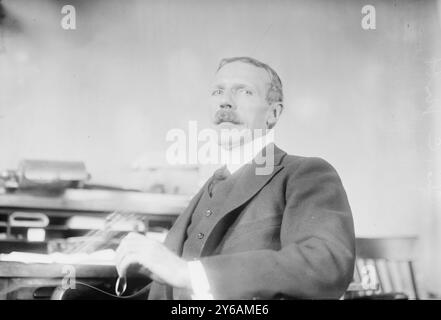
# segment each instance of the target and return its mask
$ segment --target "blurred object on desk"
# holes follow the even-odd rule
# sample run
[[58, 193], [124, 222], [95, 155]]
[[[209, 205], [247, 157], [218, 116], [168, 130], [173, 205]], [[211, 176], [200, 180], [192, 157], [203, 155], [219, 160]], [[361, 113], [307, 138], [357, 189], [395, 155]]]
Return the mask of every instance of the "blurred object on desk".
[[90, 175], [87, 171], [84, 163], [76, 161], [32, 160], [22, 160], [19, 165], [17, 170], [5, 170], [0, 175], [0, 179], [3, 180], [3, 186], [8, 191], [13, 191], [17, 189], [23, 190], [27, 189], [39, 192], [49, 191], [52, 192], [62, 192], [67, 188], [80, 188], [90, 179]]
[[0, 173], [0, 193], [4, 192], [11, 191], [18, 189], [18, 179], [17, 172], [14, 170], [5, 170], [1, 172]]
[[0, 194], [0, 207], [21, 208], [38, 208], [56, 210], [64, 210], [94, 212], [105, 212], [109, 213], [116, 210], [141, 212], [140, 213], [161, 215], [170, 214], [179, 214], [186, 206], [192, 197], [187, 195], [165, 194], [157, 194], [141, 192], [103, 190], [66, 189], [64, 193], [56, 196], [48, 195], [36, 195], [32, 193], [22, 191], [18, 191], [12, 194]]
[[199, 182], [200, 178], [200, 166], [196, 164], [169, 164], [166, 158], [162, 156], [157, 156], [160, 160], [153, 160], [155, 157], [148, 152], [139, 156], [131, 163], [130, 168], [133, 174], [137, 176], [148, 176], [149, 186], [144, 185], [139, 187], [143, 190], [154, 193], [188, 194], [189, 195], [195, 194], [198, 190], [200, 186]]
[[184, 194], [192, 195], [196, 193], [198, 189], [199, 170], [199, 166], [158, 166], [154, 167], [150, 167], [147, 172], [149, 173], [152, 183], [147, 190], [148, 192], [157, 193]]
[[[66, 226], [71, 229], [79, 229], [77, 230], [83, 229], [85, 230], [90, 229], [94, 229], [98, 230], [105, 229], [108, 218], [90, 217], [77, 216], [73, 216], [66, 221]], [[112, 225], [112, 230], [117, 231], [124, 231], [128, 232], [134, 230], [144, 230], [144, 225], [138, 220], [122, 220], [124, 221], [119, 221]]]
[[[130, 232], [136, 232], [142, 234], [146, 233], [148, 226], [146, 225], [144, 220], [140, 220], [136, 214], [131, 212], [115, 211], [105, 217], [103, 224], [89, 231], [81, 237], [75, 238], [80, 241], [73, 242], [65, 242], [65, 246], [58, 246], [61, 252], [73, 254], [76, 253], [91, 253], [99, 250], [108, 249], [116, 249], [121, 239], [126, 236]], [[49, 250], [51, 250], [51, 243], [49, 243]], [[73, 239], [69, 238], [68, 241]]]

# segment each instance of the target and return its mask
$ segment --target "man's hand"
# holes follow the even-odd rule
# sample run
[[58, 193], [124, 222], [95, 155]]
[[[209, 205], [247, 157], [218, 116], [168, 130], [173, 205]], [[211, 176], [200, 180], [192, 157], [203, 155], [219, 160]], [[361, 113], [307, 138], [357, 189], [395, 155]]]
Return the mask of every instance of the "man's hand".
[[126, 276], [128, 269], [132, 270], [136, 268], [138, 273], [151, 277], [153, 280], [168, 284], [177, 288], [184, 288], [191, 289], [190, 275], [187, 262], [179, 257], [167, 248], [161, 243], [136, 233], [130, 233], [122, 240], [116, 252], [116, 265], [119, 276]]

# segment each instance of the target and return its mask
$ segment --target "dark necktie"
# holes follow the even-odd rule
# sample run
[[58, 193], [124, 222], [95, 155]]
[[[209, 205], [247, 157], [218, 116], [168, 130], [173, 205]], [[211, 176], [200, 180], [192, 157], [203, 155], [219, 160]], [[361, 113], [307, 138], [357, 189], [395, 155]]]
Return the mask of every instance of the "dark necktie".
[[223, 166], [215, 171], [213, 175], [213, 178], [208, 188], [209, 194], [212, 198], [214, 186], [219, 182], [224, 180], [230, 176], [231, 176], [231, 174], [227, 168], [225, 164], [224, 166]]

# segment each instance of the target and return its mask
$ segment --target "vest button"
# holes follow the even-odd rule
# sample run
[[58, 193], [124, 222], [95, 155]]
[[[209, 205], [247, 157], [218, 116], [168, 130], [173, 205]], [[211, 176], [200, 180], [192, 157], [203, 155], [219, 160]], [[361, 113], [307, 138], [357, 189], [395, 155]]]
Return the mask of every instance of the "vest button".
[[200, 233], [197, 235], [198, 239], [203, 239], [204, 238], [204, 234], [202, 233]]
[[207, 217], [211, 216], [212, 212], [212, 211], [208, 209], [207, 211], [206, 209], [206, 215], [205, 213], [206, 217]]

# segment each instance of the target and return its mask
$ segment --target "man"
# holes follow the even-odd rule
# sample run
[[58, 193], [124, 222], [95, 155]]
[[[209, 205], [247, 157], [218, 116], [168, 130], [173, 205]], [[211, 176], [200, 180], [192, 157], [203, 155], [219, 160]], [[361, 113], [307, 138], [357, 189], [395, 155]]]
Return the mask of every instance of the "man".
[[[170, 231], [164, 245], [137, 234], [130, 234], [121, 243], [117, 251], [117, 268], [120, 275], [125, 275], [131, 268], [154, 279], [150, 289], [149, 299], [206, 299], [340, 298], [352, 279], [354, 262], [354, 229], [350, 207], [340, 179], [333, 167], [320, 158], [310, 158], [288, 155], [269, 141], [265, 141], [263, 150], [248, 150], [242, 158], [242, 163], [228, 163], [210, 178], [179, 217]], [[211, 97], [213, 123], [219, 131], [237, 129], [244, 134], [219, 139], [223, 148], [233, 153], [256, 141], [264, 139], [276, 124], [283, 110], [282, 84], [276, 72], [267, 65], [252, 58], [240, 57], [222, 60], [215, 76]], [[258, 171], [263, 159], [271, 163], [271, 170], [263, 173]]]

